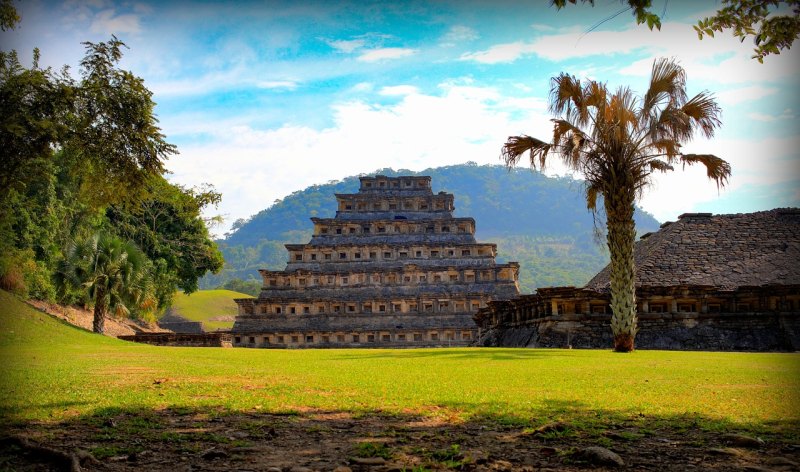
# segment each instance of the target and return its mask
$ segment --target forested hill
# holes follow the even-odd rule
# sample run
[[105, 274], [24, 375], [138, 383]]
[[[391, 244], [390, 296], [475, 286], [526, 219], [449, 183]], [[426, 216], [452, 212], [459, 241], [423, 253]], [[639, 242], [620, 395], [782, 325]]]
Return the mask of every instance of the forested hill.
[[[551, 178], [524, 168], [509, 170], [502, 166], [466, 164], [428, 169], [420, 172], [386, 169], [379, 170], [374, 173], [389, 176], [410, 175], [427, 175], [431, 177], [433, 193], [444, 191], [455, 195], [455, 216], [472, 216], [476, 221], [476, 238], [482, 242], [498, 243], [498, 261], [518, 261], [521, 265], [521, 287], [525, 293], [542, 286], [567, 285], [583, 285], [608, 262], [607, 251], [595, 236], [595, 223], [592, 215], [586, 208], [582, 182], [565, 177]], [[359, 185], [358, 175], [339, 181], [315, 186], [293, 193], [245, 221], [238, 221], [226, 239], [218, 241], [226, 260], [225, 269], [218, 275], [205, 277], [204, 286], [213, 287], [233, 278], [258, 279], [258, 268], [283, 269], [287, 259], [284, 243], [305, 243], [310, 239], [313, 228], [310, 217], [334, 217], [336, 210], [335, 193], [356, 193]], [[637, 210], [637, 229], [642, 233], [658, 229], [659, 223], [650, 215]]]

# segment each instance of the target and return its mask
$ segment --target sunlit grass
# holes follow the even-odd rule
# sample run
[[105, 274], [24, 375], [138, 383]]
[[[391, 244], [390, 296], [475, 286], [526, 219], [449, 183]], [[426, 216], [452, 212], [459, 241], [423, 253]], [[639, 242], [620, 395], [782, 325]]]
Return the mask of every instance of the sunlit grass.
[[239, 309], [233, 299], [238, 298], [253, 298], [249, 295], [229, 290], [218, 289], [220, 290], [201, 290], [188, 295], [181, 292], [176, 293], [171, 309], [178, 315], [191, 321], [198, 321], [202, 322], [206, 331], [212, 331], [220, 329], [231, 329], [234, 321], [220, 321], [211, 319], [219, 317], [235, 317]]
[[476, 348], [385, 350], [278, 350], [156, 347], [109, 339], [68, 326], [26, 306], [4, 292], [0, 292], [0, 409], [4, 421], [44, 420], [55, 421], [111, 408], [198, 408], [224, 412], [247, 411], [282, 412], [315, 409], [358, 412], [408, 413], [446, 417], [455, 421], [483, 417], [500, 417], [535, 425], [554, 420], [602, 421], [608, 414], [630, 417], [701, 417], [705, 420], [752, 425], [796, 424], [800, 419], [800, 357], [796, 354], [639, 351], [628, 355], [602, 350], [497, 349]]

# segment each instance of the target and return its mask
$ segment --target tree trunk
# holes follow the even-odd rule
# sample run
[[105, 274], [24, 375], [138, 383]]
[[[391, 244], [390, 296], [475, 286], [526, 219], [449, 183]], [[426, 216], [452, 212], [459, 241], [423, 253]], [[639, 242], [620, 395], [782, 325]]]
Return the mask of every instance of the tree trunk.
[[611, 327], [614, 338], [614, 350], [618, 352], [629, 352], [634, 350], [634, 340], [638, 330], [637, 323], [635, 287], [635, 263], [633, 253], [636, 232], [633, 218], [634, 208], [634, 190], [630, 187], [624, 188], [614, 194], [605, 196], [605, 201], [607, 217], [607, 242], [610, 254], [611, 266], [610, 279], [612, 316], [611, 321]]
[[106, 315], [106, 310], [105, 297], [102, 292], [98, 291], [96, 295], [95, 300], [93, 323], [93, 331], [96, 333], [103, 334]]

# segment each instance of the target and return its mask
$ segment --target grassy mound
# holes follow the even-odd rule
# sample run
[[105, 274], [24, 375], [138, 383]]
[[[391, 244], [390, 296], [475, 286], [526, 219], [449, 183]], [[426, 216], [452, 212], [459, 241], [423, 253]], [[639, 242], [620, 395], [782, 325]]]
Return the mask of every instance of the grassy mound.
[[188, 295], [181, 292], [176, 294], [171, 310], [174, 314], [191, 321], [198, 321], [202, 322], [206, 331], [212, 331], [220, 329], [230, 329], [233, 325], [233, 319], [237, 313], [237, 306], [233, 299], [238, 298], [253, 298], [249, 295], [229, 290], [216, 289], [218, 290], [201, 290]]

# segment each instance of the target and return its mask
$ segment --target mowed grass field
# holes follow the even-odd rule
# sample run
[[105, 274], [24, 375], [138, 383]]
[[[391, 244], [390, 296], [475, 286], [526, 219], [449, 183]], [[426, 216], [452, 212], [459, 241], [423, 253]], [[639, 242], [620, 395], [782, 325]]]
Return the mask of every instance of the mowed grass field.
[[640, 351], [623, 355], [601, 350], [490, 349], [482, 348], [391, 350], [277, 350], [157, 347], [120, 341], [76, 329], [35, 310], [5, 292], [0, 293], [0, 423], [61, 422], [94, 415], [101, 411], [183, 409], [225, 412], [265, 412], [292, 413], [315, 410], [434, 416], [457, 422], [483, 418], [535, 427], [556, 420], [587, 424], [608, 422], [618, 418], [645, 417], [655, 421], [689, 421], [703, 428], [724, 428], [728, 426], [797, 437], [800, 420], [800, 355], [791, 353], [731, 353]]
[[[176, 314], [191, 321], [198, 321], [202, 322], [206, 331], [213, 331], [221, 329], [231, 329], [234, 323], [233, 319], [238, 311], [237, 305], [233, 300], [237, 298], [253, 298], [249, 295], [229, 290], [216, 289], [214, 290], [201, 290], [188, 295], [182, 292], [176, 293], [171, 310]], [[221, 317], [231, 318], [227, 321], [214, 319]]]

